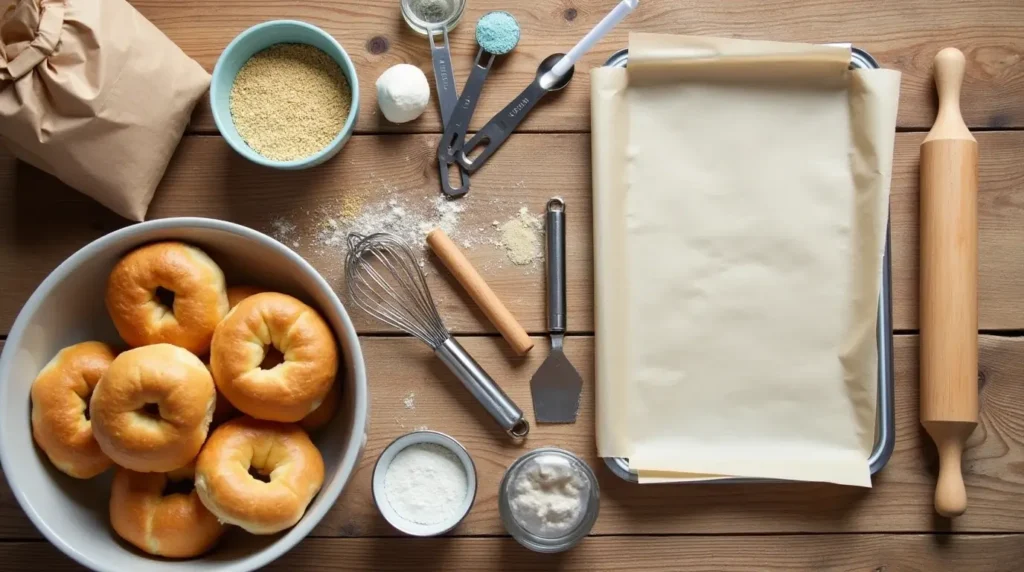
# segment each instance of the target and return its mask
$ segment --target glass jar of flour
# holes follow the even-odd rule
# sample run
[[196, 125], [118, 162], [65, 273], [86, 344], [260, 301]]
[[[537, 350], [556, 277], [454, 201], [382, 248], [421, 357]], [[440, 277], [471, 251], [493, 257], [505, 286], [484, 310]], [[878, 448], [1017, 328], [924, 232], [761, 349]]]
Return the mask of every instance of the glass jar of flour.
[[506, 471], [499, 488], [499, 513], [506, 530], [522, 545], [536, 552], [552, 553], [568, 550], [589, 534], [598, 516], [599, 504], [599, 488], [597, 479], [590, 467], [575, 455], [562, 449], [548, 447], [534, 450], [518, 458]]

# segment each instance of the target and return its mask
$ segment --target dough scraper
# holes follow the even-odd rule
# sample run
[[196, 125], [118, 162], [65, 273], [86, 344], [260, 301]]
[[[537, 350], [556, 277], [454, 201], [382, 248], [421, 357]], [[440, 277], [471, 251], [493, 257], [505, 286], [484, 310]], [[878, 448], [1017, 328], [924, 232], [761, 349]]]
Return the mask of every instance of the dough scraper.
[[566, 324], [565, 201], [555, 197], [548, 202], [546, 210], [547, 315], [547, 323], [552, 345], [550, 353], [531, 380], [531, 391], [536, 423], [574, 423], [577, 417], [583, 382], [579, 373], [564, 354], [563, 346]]

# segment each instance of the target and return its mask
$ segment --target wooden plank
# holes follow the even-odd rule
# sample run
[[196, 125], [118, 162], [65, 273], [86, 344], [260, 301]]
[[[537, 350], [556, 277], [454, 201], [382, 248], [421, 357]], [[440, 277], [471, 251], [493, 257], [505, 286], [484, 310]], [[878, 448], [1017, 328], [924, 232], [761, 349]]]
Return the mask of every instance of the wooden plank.
[[[854, 570], [868, 571], [933, 572], [953, 571], [992, 572], [1017, 570], [1024, 555], [1024, 539], [1019, 535], [952, 535], [948, 536], [863, 534], [859, 535], [805, 535], [732, 537], [710, 536], [646, 537], [599, 537], [587, 539], [569, 552], [557, 555], [534, 554], [508, 538], [401, 539], [386, 538], [364, 539], [307, 539], [266, 569], [283, 571], [310, 570], [398, 572], [439, 569], [482, 572], [494, 570], [497, 561], [501, 570], [530, 572], [556, 567], [561, 571], [627, 571], [636, 570], [673, 572], [743, 570], [836, 572]], [[32, 570], [81, 570], [75, 563], [46, 542], [0, 543], [0, 572]]]
[[[579, 420], [575, 425], [535, 425], [526, 446], [557, 445], [579, 453], [599, 475], [602, 493], [601, 515], [594, 530], [596, 534], [664, 534], [844, 532], [1024, 532], [1024, 441], [1021, 421], [1024, 405], [1024, 338], [981, 337], [981, 423], [970, 439], [963, 459], [970, 506], [966, 514], [950, 522], [934, 517], [931, 498], [938, 464], [933, 445], [918, 425], [916, 336], [896, 337], [896, 447], [890, 463], [874, 480], [873, 490], [818, 484], [779, 484], [642, 486], [621, 481], [606, 469], [594, 450], [593, 338], [573, 336], [566, 341], [566, 353], [587, 380]], [[342, 497], [313, 533], [318, 536], [388, 536], [397, 534], [378, 514], [370, 495], [370, 479], [376, 458], [387, 444], [405, 432], [424, 427], [449, 433], [463, 443], [474, 457], [480, 484], [474, 508], [454, 535], [503, 534], [497, 511], [497, 486], [506, 467], [525, 450], [507, 439], [424, 344], [410, 338], [363, 338], [372, 395], [369, 441], [359, 467]], [[463, 338], [462, 343], [533, 420], [528, 380], [548, 352], [544, 340], [525, 358], [514, 358], [500, 337]], [[36, 532], [13, 504], [4, 486], [0, 490], [0, 538], [37, 537]]]
[[[852, 0], [846, 2], [783, 0], [767, 4], [758, 0], [734, 0], [726, 3], [703, 0], [685, 0], [674, 2], [642, 2], [636, 12], [584, 57], [570, 86], [528, 117], [521, 129], [536, 131], [589, 131], [589, 78], [586, 71], [601, 64], [614, 52], [626, 46], [629, 30], [804, 42], [849, 42], [872, 53], [883, 65], [904, 72], [898, 122], [901, 127], [926, 128], [933, 120], [936, 106], [930, 69], [933, 56], [940, 48], [954, 44], [966, 52], [968, 64], [963, 99], [964, 116], [970, 126], [1003, 128], [1024, 125], [1024, 101], [1018, 96], [1024, 84], [1024, 6], [1018, 0], [988, 0], [965, 3], [954, 0], [907, 0], [899, 2]], [[238, 0], [220, 1], [212, 12], [204, 0], [136, 0], [132, 3], [209, 71], [228, 42], [247, 27], [269, 19], [298, 18], [319, 25], [339, 40], [357, 66], [363, 104], [357, 127], [362, 132], [398, 131], [442, 131], [435, 99], [419, 121], [396, 126], [385, 121], [376, 109], [375, 79], [389, 66], [403, 62], [419, 66], [432, 79], [427, 40], [412, 33], [402, 20], [397, 2], [318, 1], [298, 4], [282, 0], [255, 3]], [[499, 60], [490, 76], [471, 125], [475, 130], [533, 80], [537, 64], [548, 55], [568, 50], [609, 11], [612, 0], [576, 0], [572, 2], [540, 2], [519, 4], [512, 10], [522, 27], [522, 38], [515, 51]], [[487, 11], [509, 9], [508, 3], [497, 0], [475, 0], [468, 5], [461, 24], [450, 34], [453, 63], [459, 87], [463, 86], [477, 51], [473, 33], [476, 20]], [[206, 132], [216, 131], [205, 97], [195, 116], [192, 128]]]
[[[150, 217], [201, 216], [230, 220], [283, 238], [314, 265], [339, 291], [343, 291], [341, 249], [325, 247], [319, 235], [328, 227], [328, 217], [338, 217], [347, 201], [381, 206], [394, 196], [411, 209], [431, 210], [430, 202], [438, 197], [437, 171], [432, 158], [432, 135], [354, 137], [338, 157], [319, 168], [296, 173], [257, 168], [236, 156], [219, 137], [185, 137], [153, 203]], [[499, 158], [473, 178], [473, 190], [457, 204], [464, 206], [457, 227], [479, 242], [466, 253], [530, 333], [545, 332], [544, 270], [539, 263], [524, 268], [511, 264], [501, 248], [488, 243], [501, 237], [492, 223], [507, 221], [524, 205], [537, 216], [550, 196], [561, 195], [568, 203], [568, 313], [571, 331], [585, 333], [593, 331], [589, 136], [584, 134], [513, 135]], [[0, 324], [0, 335], [8, 332], [19, 309], [37, 285], [61, 261], [88, 242], [127, 223], [39, 171], [0, 155]], [[1024, 164], [1018, 157], [1024, 142], [1023, 132], [979, 132], [981, 149], [980, 240], [980, 327], [984, 329], [1024, 329], [1024, 307], [1017, 302], [1024, 285], [1024, 254], [1017, 246], [1024, 243]], [[902, 330], [916, 329], [918, 162], [921, 133], [897, 135], [891, 200], [894, 262], [895, 328]], [[448, 327], [463, 334], [495, 331], [438, 264], [428, 262], [429, 282]], [[354, 312], [360, 332], [385, 332], [380, 325]], [[275, 222], [297, 227], [285, 235], [275, 230]]]

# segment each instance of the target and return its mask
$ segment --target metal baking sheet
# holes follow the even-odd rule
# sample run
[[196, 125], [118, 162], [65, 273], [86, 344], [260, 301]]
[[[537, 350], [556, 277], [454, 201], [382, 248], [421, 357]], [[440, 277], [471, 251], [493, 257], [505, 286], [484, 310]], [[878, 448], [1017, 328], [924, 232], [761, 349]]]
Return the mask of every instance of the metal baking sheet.
[[[868, 460], [871, 474], [875, 474], [883, 468], [891, 456], [895, 442], [895, 427], [892, 316], [892, 299], [890, 227], [887, 227], [886, 244], [882, 264], [882, 286], [879, 303], [877, 331], [879, 366], [878, 376], [877, 421], [874, 447]], [[607, 466], [618, 477], [631, 482], [638, 482], [638, 476], [630, 471], [627, 458], [609, 457], [604, 459]], [[878, 63], [869, 53], [851, 46], [851, 69], [879, 69]], [[628, 49], [622, 49], [611, 56], [605, 63], [605, 67], [626, 67], [628, 59]], [[675, 484], [712, 483], [772, 482], [767, 479], [726, 478], [704, 481], [690, 481]], [[836, 44], [846, 46], [850, 44]]]

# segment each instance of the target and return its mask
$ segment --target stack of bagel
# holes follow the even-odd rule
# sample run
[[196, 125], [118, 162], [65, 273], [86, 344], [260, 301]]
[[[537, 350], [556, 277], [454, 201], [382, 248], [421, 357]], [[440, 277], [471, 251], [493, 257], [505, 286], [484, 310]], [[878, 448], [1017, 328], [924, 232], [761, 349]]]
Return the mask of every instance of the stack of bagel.
[[119, 334], [130, 349], [119, 353], [109, 344], [89, 340], [63, 349], [40, 371], [31, 388], [33, 438], [57, 469], [73, 478], [88, 479], [116, 467], [109, 506], [112, 527], [119, 536], [148, 554], [171, 558], [195, 557], [212, 549], [230, 524], [254, 534], [273, 534], [296, 524], [324, 482], [324, 461], [308, 434], [327, 425], [339, 406], [338, 350], [332, 329], [316, 310], [294, 297], [249, 286], [227, 287], [222, 270], [201, 248], [169, 240], [138, 247], [120, 260], [109, 276], [104, 303]]

